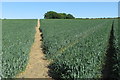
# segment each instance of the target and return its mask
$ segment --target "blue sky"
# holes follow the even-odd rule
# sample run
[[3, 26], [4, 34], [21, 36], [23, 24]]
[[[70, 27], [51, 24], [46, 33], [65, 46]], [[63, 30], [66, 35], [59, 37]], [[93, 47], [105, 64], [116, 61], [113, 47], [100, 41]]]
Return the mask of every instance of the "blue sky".
[[41, 18], [39, 19], [43, 18], [45, 12], [46, 13], [48, 11], [55, 11], [61, 13], [69, 13], [75, 16], [75, 17], [82, 18], [80, 17], [84, 18], [86, 17], [90, 18], [94, 17], [92, 18], [99, 17], [117, 17], [118, 15], [118, 2], [3, 2], [2, 5], [2, 18], [19, 19], [34, 19]]

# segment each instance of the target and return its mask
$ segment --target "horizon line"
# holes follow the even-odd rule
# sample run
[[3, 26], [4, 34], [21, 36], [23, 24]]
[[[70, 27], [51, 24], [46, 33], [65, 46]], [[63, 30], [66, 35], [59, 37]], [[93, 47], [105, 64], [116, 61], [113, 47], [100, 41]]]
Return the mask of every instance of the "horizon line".
[[[119, 16], [107, 17], [77, 17], [73, 16], [76, 18], [118, 18]], [[39, 19], [37, 18], [9, 18], [5, 17], [3, 18], [4, 17], [0, 18], [1, 19]], [[43, 18], [38, 18], [41, 19], [45, 19]]]

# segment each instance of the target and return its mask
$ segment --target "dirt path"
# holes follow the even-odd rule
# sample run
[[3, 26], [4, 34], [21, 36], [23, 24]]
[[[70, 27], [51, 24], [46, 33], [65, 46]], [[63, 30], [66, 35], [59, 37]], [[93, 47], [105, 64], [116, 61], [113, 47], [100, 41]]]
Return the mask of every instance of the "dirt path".
[[45, 56], [43, 52], [42, 53], [42, 48], [40, 48], [40, 47], [42, 43], [40, 40], [41, 38], [40, 34], [42, 33], [39, 31], [40, 24], [40, 20], [38, 18], [38, 23], [36, 27], [35, 26], [36, 30], [35, 39], [33, 44], [31, 48], [31, 51], [30, 51], [28, 64], [25, 71], [21, 73], [16, 77], [19, 78], [50, 78], [48, 75], [48, 70], [50, 70], [46, 67], [48, 66], [50, 62], [46, 60], [44, 60], [44, 56]]

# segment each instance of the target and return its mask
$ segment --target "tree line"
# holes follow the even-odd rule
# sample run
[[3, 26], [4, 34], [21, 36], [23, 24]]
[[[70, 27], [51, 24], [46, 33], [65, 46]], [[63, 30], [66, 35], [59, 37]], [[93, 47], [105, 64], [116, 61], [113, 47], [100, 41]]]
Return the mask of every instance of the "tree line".
[[62, 13], [58, 13], [53, 11], [50, 11], [44, 14], [44, 16], [45, 19], [75, 19], [75, 17], [71, 14]]

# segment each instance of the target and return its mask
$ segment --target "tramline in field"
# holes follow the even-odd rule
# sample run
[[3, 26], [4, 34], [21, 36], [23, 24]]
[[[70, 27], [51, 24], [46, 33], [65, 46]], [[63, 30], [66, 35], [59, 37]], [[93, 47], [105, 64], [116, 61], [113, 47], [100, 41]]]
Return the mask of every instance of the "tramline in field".
[[[114, 26], [115, 34], [116, 39], [115, 41], [119, 40], [117, 39], [118, 33], [117, 31], [118, 27], [117, 23], [119, 21], [116, 19], [104, 19], [86, 20], [77, 20], [73, 19], [75, 20], [41, 20], [41, 29], [43, 33], [43, 47], [48, 58], [54, 61], [53, 62], [51, 65], [52, 73], [58, 75], [54, 78], [60, 78], [64, 79], [71, 78], [77, 79], [75, 78], [98, 78], [109, 77], [111, 76], [107, 74], [109, 73], [104, 74], [106, 71], [103, 66], [107, 64], [106, 62], [106, 58], [109, 57], [109, 56], [106, 55], [111, 53], [107, 53], [107, 51], [109, 47], [109, 45], [114, 45], [114, 47], [117, 47], [118, 51], [118, 53], [115, 52], [111, 54], [115, 54], [118, 55], [119, 53], [119, 51], [117, 43], [115, 45], [113, 44], [109, 44], [109, 40], [111, 35], [110, 33], [112, 29], [112, 26]], [[120, 78], [120, 74], [119, 76], [120, 70], [120, 66], [117, 64], [119, 63], [112, 63], [113, 66], [117, 65], [117, 67], [111, 68], [111, 73], [108, 74], [112, 74], [111, 78]], [[116, 62], [117, 61], [119, 60], [118, 56], [115, 57]], [[110, 56], [111, 59], [113, 57]], [[114, 24], [113, 22], [114, 20]]]
[[[42, 38], [43, 36], [42, 42], [42, 46], [43, 50], [46, 55], [46, 58], [52, 62], [50, 65], [50, 74], [54, 74], [53, 78], [67, 79], [72, 78], [72, 79], [83, 78], [102, 78], [106, 77], [115, 78], [120, 78], [120, 60], [120, 52], [119, 43], [120, 45], [119, 38], [120, 36], [117, 34], [119, 34], [118, 19], [90, 19], [92, 20], [85, 19], [87, 20], [77, 19], [42, 19], [40, 20], [41, 28], [40, 26], [40, 31], [42, 31]], [[20, 72], [25, 70], [26, 64], [27, 66], [29, 56], [30, 48], [34, 40], [35, 31], [35, 27], [37, 23], [37, 20], [33, 19], [34, 20], [25, 19], [27, 20], [20, 19], [22, 20], [16, 19], [8, 19], [2, 21], [2, 36], [3, 34], [2, 41], [3, 41], [2, 46], [2, 53], [3, 51], [2, 58], [2, 77], [14, 77]], [[110, 64], [112, 65], [107, 65]]]

